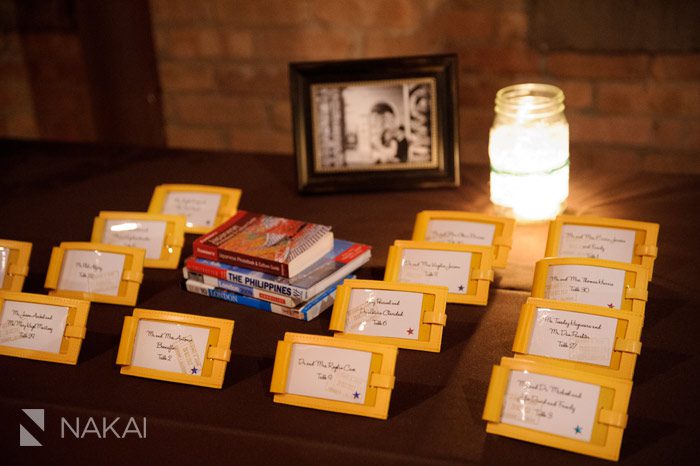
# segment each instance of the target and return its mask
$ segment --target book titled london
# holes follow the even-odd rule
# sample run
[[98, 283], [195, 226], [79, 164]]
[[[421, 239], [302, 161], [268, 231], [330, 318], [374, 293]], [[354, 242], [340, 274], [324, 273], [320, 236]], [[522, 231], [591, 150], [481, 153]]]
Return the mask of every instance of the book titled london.
[[212, 231], [196, 239], [193, 244], [193, 254], [197, 257], [216, 261], [280, 276], [291, 277], [297, 274], [330, 251], [333, 246], [333, 234], [329, 226], [239, 210], [237, 214]]

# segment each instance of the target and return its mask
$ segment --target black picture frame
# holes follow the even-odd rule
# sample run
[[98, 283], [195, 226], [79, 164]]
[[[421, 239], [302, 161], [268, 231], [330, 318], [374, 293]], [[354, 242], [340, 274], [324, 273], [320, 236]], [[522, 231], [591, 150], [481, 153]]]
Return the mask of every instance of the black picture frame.
[[301, 193], [313, 193], [457, 187], [460, 181], [459, 169], [457, 56], [453, 54], [341, 61], [290, 63], [289, 70], [298, 188]]

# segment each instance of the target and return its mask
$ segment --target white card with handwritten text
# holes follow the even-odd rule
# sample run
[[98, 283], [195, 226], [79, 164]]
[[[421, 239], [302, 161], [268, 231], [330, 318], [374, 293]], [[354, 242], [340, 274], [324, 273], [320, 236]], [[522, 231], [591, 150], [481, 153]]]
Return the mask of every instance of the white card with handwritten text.
[[591, 436], [597, 413], [597, 408], [601, 386], [524, 371], [511, 371], [500, 422], [587, 442], [591, 441]]
[[0, 246], [0, 290], [3, 286], [5, 277], [7, 270], [9, 259], [9, 253], [10, 253], [9, 249]]
[[186, 215], [186, 223], [187, 227], [214, 227], [216, 218], [221, 200], [221, 194], [213, 193], [205, 193], [186, 191], [170, 191], [166, 197], [162, 211], [163, 214], [181, 215]]
[[403, 282], [443, 286], [447, 286], [450, 293], [467, 294], [472, 254], [467, 252], [413, 249], [404, 249], [398, 281]]
[[602, 316], [545, 308], [537, 308], [532, 333], [529, 341], [528, 354], [568, 360], [605, 366], [609, 367], [616, 335], [617, 319]]
[[59, 353], [66, 325], [69, 307], [6, 300], [3, 305], [0, 318], [0, 345], [10, 347], [55, 353]]
[[620, 309], [622, 304], [625, 275], [625, 270], [613, 269], [604, 267], [580, 265], [551, 265], [548, 270], [545, 293], [545, 298], [556, 300], [607, 307], [613, 309]]
[[123, 246], [133, 247], [145, 249], [145, 259], [159, 259], [161, 255], [164, 241], [167, 223], [162, 221], [125, 220], [119, 219], [106, 219], [102, 240], [102, 243]]
[[493, 224], [478, 222], [433, 219], [428, 222], [425, 238], [427, 241], [451, 243], [487, 246], [493, 245], [492, 244], [496, 226]]
[[577, 225], [562, 225], [558, 257], [584, 257], [609, 260], [628, 263], [632, 262], [635, 242], [635, 231], [623, 229]]
[[417, 340], [422, 313], [422, 305], [423, 297], [422, 293], [397, 291], [364, 289], [352, 289], [346, 317], [345, 333]]
[[132, 366], [147, 368], [191, 375], [201, 376], [203, 363], [206, 357], [210, 329], [201, 327], [141, 319], [138, 324], [131, 361]]
[[372, 353], [364, 351], [295, 343], [292, 347], [288, 371], [286, 393], [353, 403], [364, 404], [369, 378], [369, 373]]
[[67, 250], [64, 255], [61, 272], [58, 282], [58, 289], [116, 296], [118, 292], [125, 261], [125, 255], [97, 251], [79, 250]]

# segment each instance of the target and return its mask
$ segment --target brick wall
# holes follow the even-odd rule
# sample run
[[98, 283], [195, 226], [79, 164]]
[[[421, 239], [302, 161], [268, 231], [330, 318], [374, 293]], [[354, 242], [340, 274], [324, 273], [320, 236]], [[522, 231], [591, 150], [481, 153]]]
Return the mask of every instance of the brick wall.
[[[488, 130], [493, 118], [493, 100], [497, 89], [510, 84], [531, 81], [552, 83], [564, 89], [570, 126], [573, 164], [612, 169], [700, 173], [700, 53], [662, 53], [640, 52], [598, 53], [548, 50], [528, 44], [529, 19], [526, 0], [150, 0], [155, 47], [159, 65], [168, 146], [176, 147], [292, 153], [291, 122], [286, 68], [288, 61], [338, 59], [453, 52], [458, 53], [460, 62], [460, 135], [462, 160], [488, 164], [487, 148]], [[32, 137], [31, 131], [15, 132], [6, 124], [1, 130], [5, 134]]]

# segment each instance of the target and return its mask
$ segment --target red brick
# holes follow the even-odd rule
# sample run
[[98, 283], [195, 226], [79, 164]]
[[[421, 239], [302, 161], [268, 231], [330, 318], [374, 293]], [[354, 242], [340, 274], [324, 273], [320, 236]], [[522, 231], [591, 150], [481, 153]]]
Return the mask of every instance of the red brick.
[[475, 10], [459, 8], [443, 8], [432, 20], [429, 28], [438, 31], [447, 38], [450, 43], [468, 43], [473, 44], [473, 41], [484, 41], [492, 37], [495, 31], [495, 15], [491, 12], [483, 10]]
[[655, 112], [663, 115], [686, 116], [700, 116], [700, 84], [662, 84], [651, 87], [651, 101], [652, 107]]
[[700, 121], [696, 120], [691, 120], [665, 119], [659, 121], [655, 124], [652, 145], [656, 147], [663, 148], [700, 151]]
[[540, 57], [538, 53], [528, 48], [474, 47], [476, 48], [463, 48], [459, 50], [459, 60], [460, 68], [464, 71], [507, 73], [534, 73], [538, 71]]
[[495, 98], [497, 91], [504, 87], [514, 84], [514, 78], [488, 74], [472, 73], [460, 76], [459, 81], [459, 95], [460, 105], [464, 107], [478, 107], [493, 110]]
[[700, 54], [680, 54], [678, 55], [663, 55], [654, 57], [652, 61], [652, 73], [655, 78], [664, 79], [681, 79], [696, 80], [700, 79]]
[[550, 73], [555, 76], [582, 78], [622, 78], [626, 79], [647, 77], [649, 70], [649, 58], [645, 55], [638, 54], [626, 55], [606, 55], [563, 52], [550, 54], [547, 59], [547, 68]]
[[597, 102], [597, 108], [604, 113], [633, 114], [644, 114], [649, 112], [650, 108], [649, 93], [647, 88], [644, 84], [636, 83], [602, 83], [598, 85]]
[[592, 106], [593, 94], [593, 87], [589, 82], [575, 81], [558, 81], [551, 83], [562, 89], [565, 97], [565, 105], [567, 109], [585, 109]]
[[459, 114], [459, 127], [460, 141], [468, 141], [472, 140], [483, 141], [488, 141], [490, 128], [494, 118], [493, 110], [479, 109], [461, 108]]
[[253, 126], [267, 124], [267, 116], [264, 103], [261, 99], [244, 97], [228, 97], [217, 95], [183, 95], [174, 97], [178, 121], [189, 124], [200, 125], [226, 126], [241, 125]]
[[231, 128], [229, 135], [228, 145], [234, 150], [245, 152], [276, 153], [293, 154], [292, 135], [290, 131], [276, 131], [265, 128]]
[[307, 60], [344, 59], [349, 57], [353, 47], [353, 43], [347, 35], [338, 32], [315, 29], [317, 30], [262, 30], [255, 32], [254, 43], [256, 55], [262, 57], [286, 60], [286, 61]]
[[183, 27], [168, 30], [162, 40], [161, 49], [166, 57], [185, 59], [190, 58], [220, 58], [224, 57], [241, 58], [251, 57], [253, 50], [252, 35], [247, 31], [238, 31], [222, 30], [211, 27]]
[[610, 172], [619, 171], [622, 166], [626, 173], [637, 173], [643, 171], [643, 158], [642, 151], [633, 149], [619, 148], [614, 148], [597, 145], [577, 144], [572, 144], [571, 151], [572, 177], [576, 176], [576, 169], [581, 169], [586, 168], [601, 172]]
[[259, 95], [273, 96], [281, 98], [288, 98], [289, 92], [288, 78], [286, 64], [234, 64], [230, 65], [218, 64], [215, 69], [218, 88], [225, 94]]
[[528, 28], [528, 21], [527, 14], [521, 11], [503, 11], [497, 15], [496, 24], [496, 40], [498, 44], [507, 45], [524, 44], [526, 43]]
[[28, 61], [33, 60], [67, 61], [82, 62], [82, 51], [77, 34], [59, 33], [29, 33], [23, 35], [21, 39], [22, 45], [25, 52], [25, 56]]
[[201, 128], [182, 126], [167, 124], [166, 129], [167, 146], [173, 148], [214, 149], [227, 149], [226, 139], [223, 136], [221, 131], [217, 129], [207, 128]]
[[428, 30], [414, 34], [406, 35], [399, 35], [388, 32], [368, 32], [365, 37], [364, 44], [364, 52], [363, 56], [368, 58], [401, 56], [443, 53], [448, 51], [444, 44], [440, 39], [432, 37], [432, 32]]
[[483, 166], [489, 166], [488, 145], [488, 141], [476, 140], [465, 141], [460, 139], [460, 162], [465, 163]]
[[[2, 134], [3, 137], [20, 138], [29, 138], [34, 139], [40, 137], [34, 113], [30, 106], [17, 112], [13, 112], [6, 121], [4, 134]], [[3, 114], [0, 120], [5, 119]]]
[[291, 105], [289, 100], [279, 100], [281, 101], [276, 101], [272, 104], [271, 115], [272, 126], [277, 129], [290, 131], [292, 128], [292, 118]]
[[216, 88], [216, 80], [213, 66], [209, 64], [194, 64], [178, 62], [171, 62], [167, 63], [161, 61], [159, 70], [160, 74], [160, 82], [164, 91], [202, 91], [211, 90]]
[[265, 26], [263, 27], [300, 24], [308, 20], [305, 2], [297, 0], [216, 0], [217, 17], [221, 22], [248, 25]]
[[570, 126], [570, 137], [572, 142], [600, 143], [609, 144], [618, 144], [636, 147], [648, 145], [652, 139], [652, 122], [650, 117], [603, 116], [597, 116], [583, 115], [570, 112], [567, 116]]
[[662, 153], [651, 153], [647, 154], [644, 160], [644, 170], [648, 172], [661, 173], [688, 174], [700, 174], [700, 156], [697, 152], [693, 153], [685, 153], [681, 152], [673, 153], [664, 152]]
[[417, 0], [335, 0], [331, 2], [324, 0], [313, 0], [309, 6], [312, 16], [323, 24], [335, 27], [356, 28], [378, 27], [385, 29], [397, 29], [405, 31], [415, 30], [421, 23], [426, 14], [425, 5]]
[[150, 0], [151, 12], [151, 16], [154, 24], [193, 23], [197, 23], [213, 19], [213, 10], [212, 0]]

